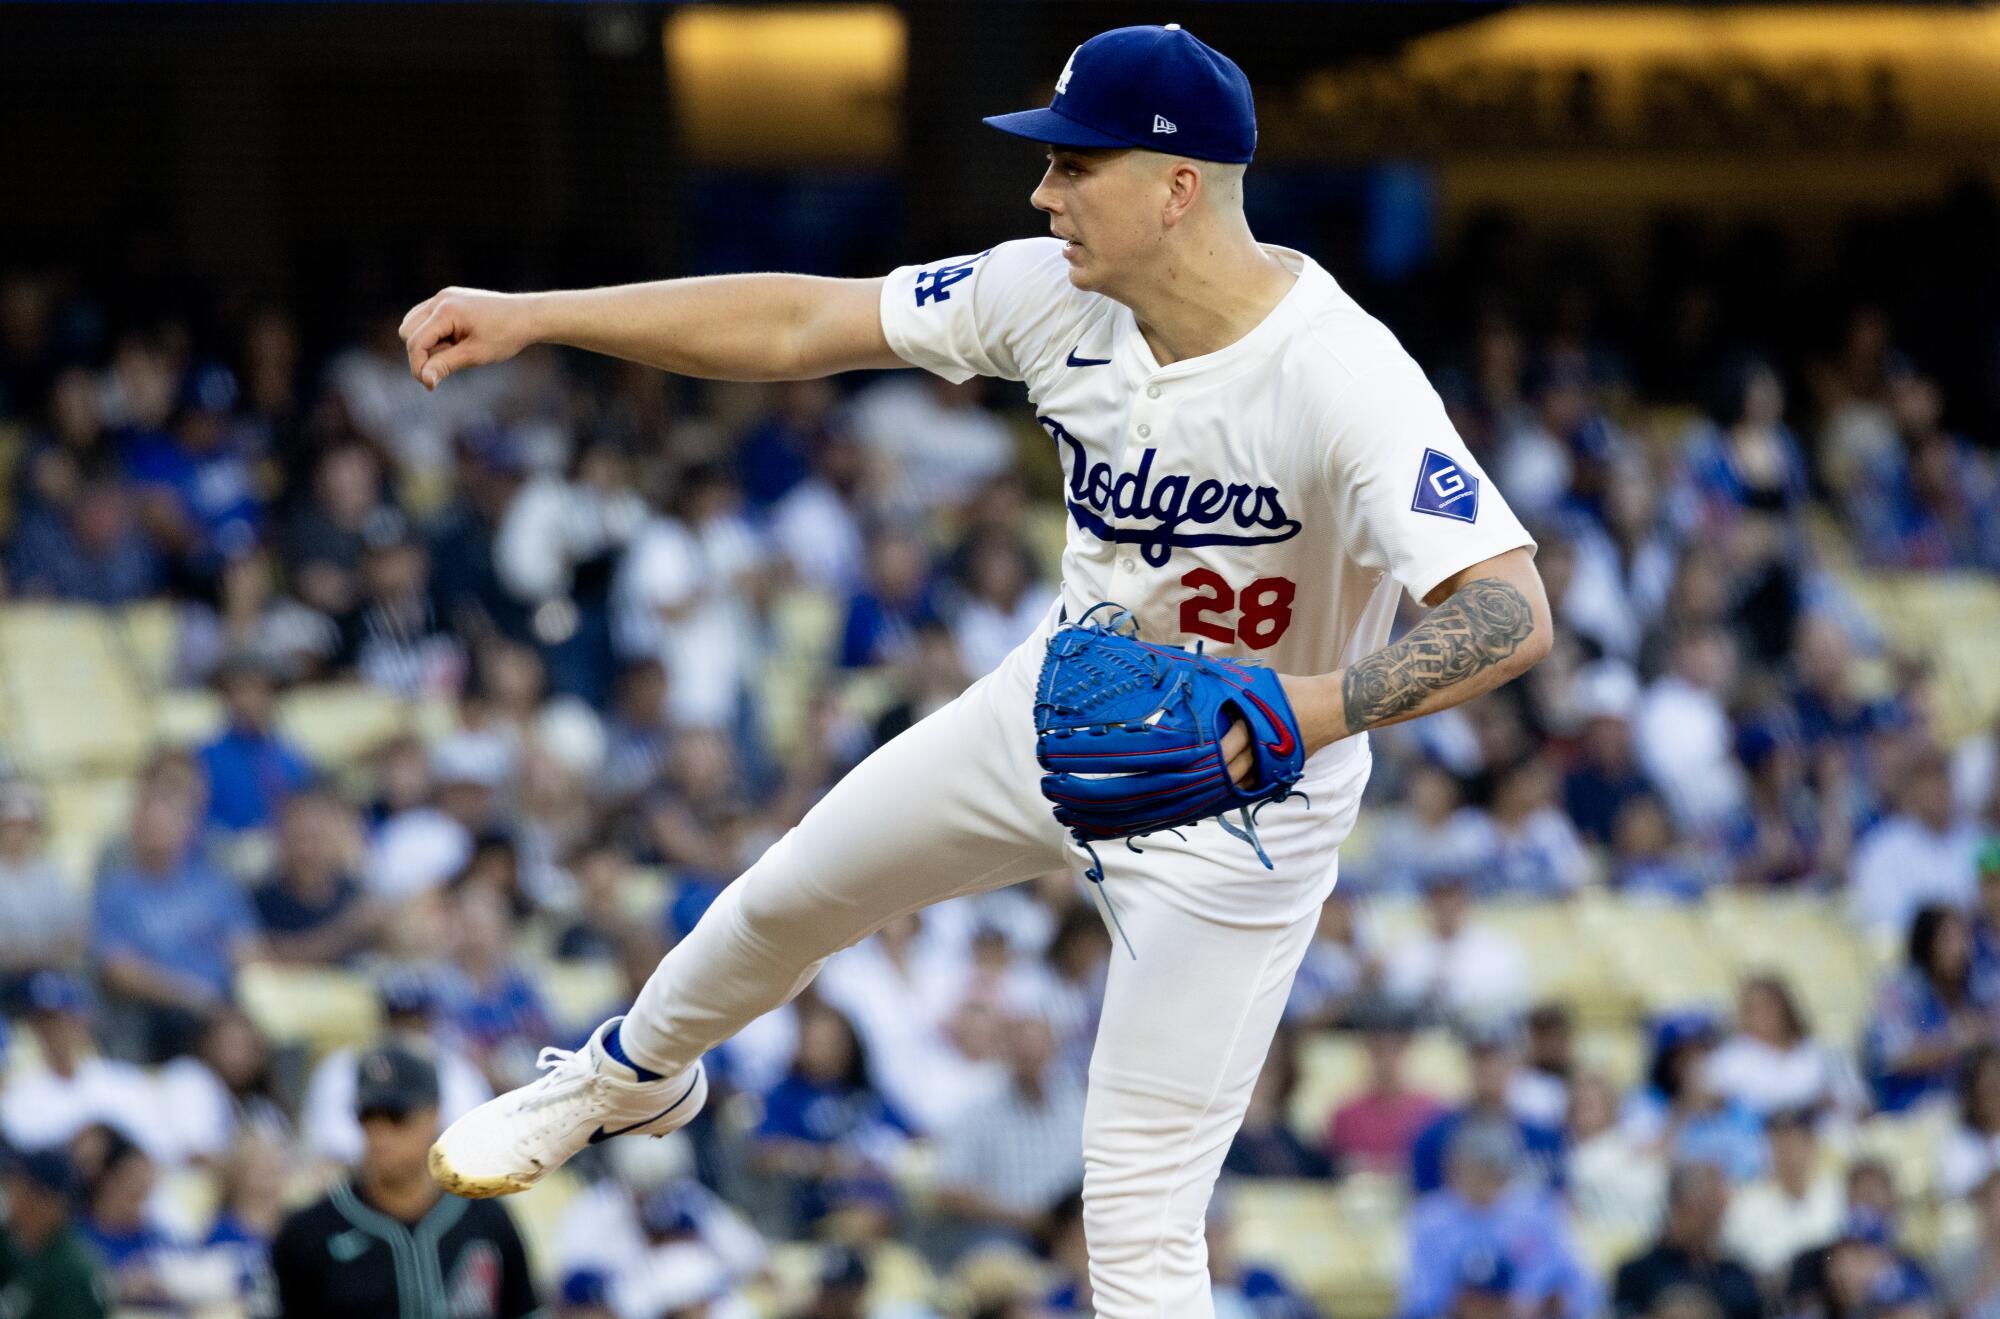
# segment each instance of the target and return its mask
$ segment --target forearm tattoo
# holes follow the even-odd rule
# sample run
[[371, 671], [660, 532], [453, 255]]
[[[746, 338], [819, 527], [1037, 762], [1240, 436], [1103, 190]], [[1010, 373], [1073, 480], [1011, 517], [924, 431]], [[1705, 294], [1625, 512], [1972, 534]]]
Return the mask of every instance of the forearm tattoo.
[[1348, 733], [1357, 733], [1417, 708], [1433, 693], [1448, 689], [1510, 658], [1534, 629], [1531, 605], [1513, 585], [1498, 579], [1479, 579], [1462, 587], [1398, 642], [1355, 663], [1345, 673], [1341, 687]]

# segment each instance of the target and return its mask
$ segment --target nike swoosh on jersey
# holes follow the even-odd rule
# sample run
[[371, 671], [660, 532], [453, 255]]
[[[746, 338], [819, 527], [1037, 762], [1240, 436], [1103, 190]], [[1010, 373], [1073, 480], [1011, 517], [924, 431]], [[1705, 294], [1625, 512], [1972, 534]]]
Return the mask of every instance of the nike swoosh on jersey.
[[1108, 364], [1112, 359], [1091, 359], [1078, 357], [1074, 347], [1067, 357], [1066, 366], [1074, 368]]
[[588, 1143], [593, 1145], [628, 1133], [656, 1121], [677, 1109], [692, 1093], [701, 1078], [698, 1071], [685, 1092], [673, 1103], [654, 1115], [614, 1131], [607, 1132], [601, 1125], [588, 1137]]

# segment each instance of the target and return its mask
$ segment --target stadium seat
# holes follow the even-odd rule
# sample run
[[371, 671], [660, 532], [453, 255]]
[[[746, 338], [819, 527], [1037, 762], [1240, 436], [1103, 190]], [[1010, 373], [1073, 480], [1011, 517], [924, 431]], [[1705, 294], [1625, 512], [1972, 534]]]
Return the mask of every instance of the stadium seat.
[[1937, 1152], [1952, 1122], [1949, 1110], [1941, 1105], [1902, 1114], [1877, 1114], [1865, 1120], [1856, 1131], [1853, 1150], [1855, 1156], [1877, 1158], [1889, 1168], [1901, 1200], [1907, 1205], [1922, 1205], [1934, 1202], [1936, 1191]]
[[551, 961], [530, 967], [535, 983], [540, 987], [558, 1030], [594, 1026], [606, 1016], [620, 1008], [625, 1000], [625, 986], [620, 970], [615, 964], [601, 961]]
[[341, 766], [357, 761], [411, 726], [410, 709], [405, 703], [384, 690], [361, 683], [342, 683], [302, 687], [281, 698], [278, 717], [282, 730], [315, 762], [323, 766]]
[[380, 1028], [380, 1002], [367, 978], [332, 968], [282, 966], [270, 963], [254, 963], [243, 968], [236, 981], [238, 1001], [260, 1030], [275, 1043], [303, 1045], [315, 1057], [340, 1047], [361, 1047], [374, 1039]]
[[48, 821], [51, 852], [65, 877], [80, 887], [89, 887], [105, 843], [128, 829], [136, 787], [134, 779], [123, 776], [66, 778], [47, 785]]
[[1580, 945], [1607, 959], [1625, 993], [1646, 1013], [1698, 1006], [1723, 1011], [1730, 1007], [1734, 991], [1733, 971], [1709, 929], [1697, 913], [1683, 907], [1602, 899], [1589, 900], [1579, 925]]
[[1642, 1032], [1637, 1026], [1603, 1026], [1578, 1030], [1575, 1042], [1575, 1059], [1581, 1070], [1601, 1075], [1622, 1093], [1639, 1083], [1644, 1075], [1647, 1059], [1647, 1044]]
[[[1300, 1137], [1317, 1142], [1322, 1136], [1334, 1110], [1361, 1092], [1366, 1078], [1366, 1054], [1360, 1036], [1352, 1032], [1324, 1031], [1301, 1040], [1298, 1081], [1288, 1119]], [[1469, 1065], [1459, 1040], [1445, 1030], [1421, 1031], [1412, 1041], [1405, 1059], [1405, 1077], [1411, 1086], [1447, 1101], [1456, 1101], [1468, 1093]]]
[[171, 685], [176, 671], [179, 643], [179, 618], [175, 605], [167, 600], [148, 600], [126, 606], [117, 613], [118, 633], [135, 676], [150, 691], [164, 691]]
[[156, 738], [164, 745], [181, 748], [192, 748], [207, 742], [220, 733], [227, 717], [221, 698], [211, 691], [199, 689], [167, 689], [154, 696], [153, 705]]
[[5, 685], [11, 710], [9, 745], [25, 771], [47, 776], [84, 773], [127, 772], [139, 766], [151, 747], [153, 731], [149, 709], [108, 617], [100, 611], [78, 607], [19, 605], [0, 610], [0, 683]]
[[1313, 1298], [1332, 1319], [1377, 1319], [1392, 1311], [1406, 1257], [1406, 1241], [1399, 1217], [1356, 1219], [1345, 1212], [1339, 1194], [1323, 1182], [1241, 1181], [1232, 1184], [1229, 1203], [1234, 1225], [1235, 1253], [1241, 1261], [1270, 1263]]
[[1847, 1050], [1857, 1046], [1882, 969], [1866, 938], [1853, 928], [1836, 905], [1816, 898], [1720, 891], [1710, 896], [1705, 914], [1710, 932], [1729, 960], [1735, 979], [1760, 972], [1780, 975], [1796, 996], [1817, 1038]]
[[1566, 901], [1482, 903], [1476, 915], [1479, 922], [1515, 938], [1526, 956], [1534, 998], [1565, 1003], [1584, 1025], [1621, 1024], [1632, 1020], [1634, 996], [1604, 945], [1586, 930], [1592, 912], [1604, 904], [1599, 899], [1583, 897]]

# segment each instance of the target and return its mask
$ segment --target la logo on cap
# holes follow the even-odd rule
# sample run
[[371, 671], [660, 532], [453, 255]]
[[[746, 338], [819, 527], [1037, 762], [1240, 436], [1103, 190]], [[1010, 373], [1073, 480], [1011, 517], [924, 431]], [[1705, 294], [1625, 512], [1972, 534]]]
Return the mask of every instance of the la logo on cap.
[[1066, 62], [1055, 85], [1055, 95], [1060, 96], [1065, 94], [1072, 75], [1074, 61], [1077, 51], [1073, 50], [1072, 54]]

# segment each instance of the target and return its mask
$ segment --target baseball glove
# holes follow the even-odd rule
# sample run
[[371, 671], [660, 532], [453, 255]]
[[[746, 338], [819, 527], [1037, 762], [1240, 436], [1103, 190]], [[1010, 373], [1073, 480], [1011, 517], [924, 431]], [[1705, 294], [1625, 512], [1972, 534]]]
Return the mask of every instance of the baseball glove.
[[[1042, 791], [1054, 805], [1054, 814], [1092, 858], [1088, 878], [1102, 880], [1094, 843], [1186, 827], [1210, 817], [1250, 845], [1267, 868], [1272, 864], [1255, 835], [1255, 814], [1263, 805], [1289, 797], [1303, 770], [1304, 755], [1296, 719], [1276, 674], [1268, 668], [1140, 641], [1128, 611], [1101, 603], [1050, 637], [1039, 679], [1035, 711]], [[1221, 739], [1238, 717], [1248, 726], [1255, 762], [1251, 782], [1241, 787], [1229, 777]], [[1240, 811], [1240, 825], [1224, 813]]]

